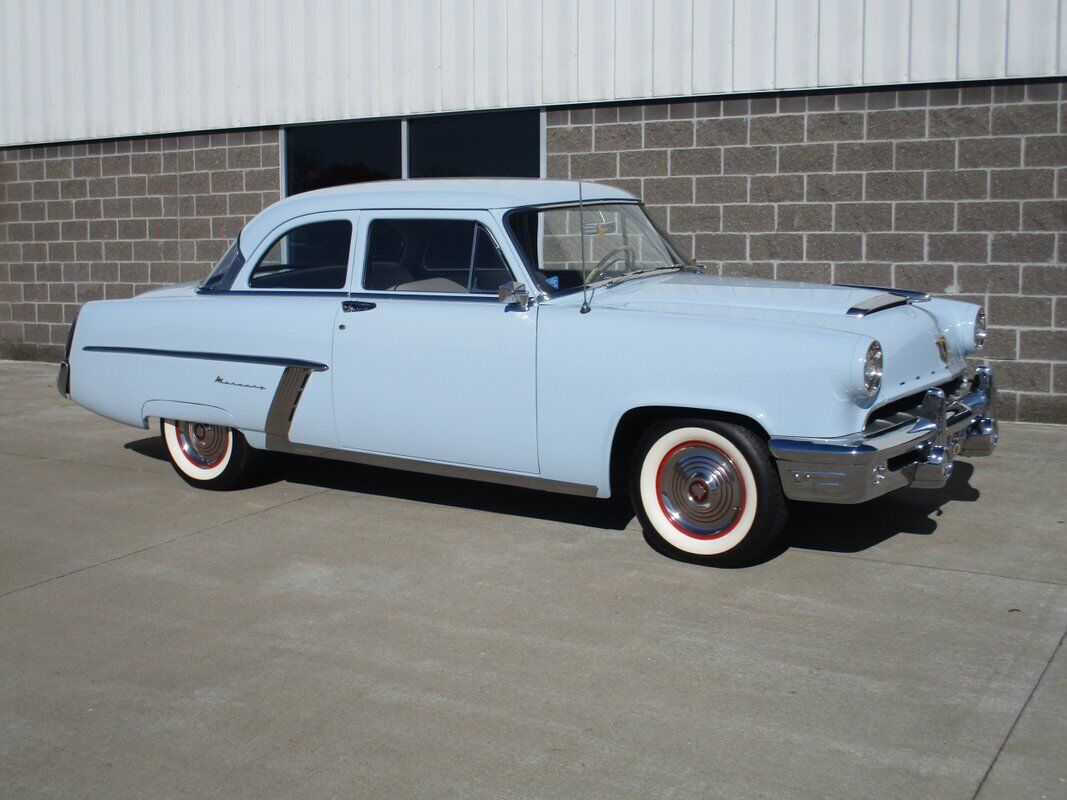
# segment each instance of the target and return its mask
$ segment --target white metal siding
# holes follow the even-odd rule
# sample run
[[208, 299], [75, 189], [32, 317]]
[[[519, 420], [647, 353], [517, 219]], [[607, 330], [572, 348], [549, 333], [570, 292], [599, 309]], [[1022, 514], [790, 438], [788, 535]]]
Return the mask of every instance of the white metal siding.
[[396, 115], [769, 90], [1063, 75], [1067, 69], [1067, 0], [0, 0], [0, 145]]

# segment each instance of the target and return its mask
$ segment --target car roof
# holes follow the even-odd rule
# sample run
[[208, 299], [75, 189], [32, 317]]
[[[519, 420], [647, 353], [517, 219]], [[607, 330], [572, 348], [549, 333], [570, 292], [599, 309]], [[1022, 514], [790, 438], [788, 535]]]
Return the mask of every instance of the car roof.
[[249, 222], [242, 233], [242, 249], [247, 255], [277, 226], [297, 217], [309, 214], [342, 210], [385, 209], [410, 209], [415, 210], [438, 209], [475, 210], [501, 209], [535, 205], [578, 202], [580, 185], [582, 199], [587, 202], [610, 200], [632, 201], [637, 199], [627, 191], [603, 184], [564, 180], [530, 179], [412, 179], [368, 182], [338, 186], [297, 194], [283, 199], [268, 207]]

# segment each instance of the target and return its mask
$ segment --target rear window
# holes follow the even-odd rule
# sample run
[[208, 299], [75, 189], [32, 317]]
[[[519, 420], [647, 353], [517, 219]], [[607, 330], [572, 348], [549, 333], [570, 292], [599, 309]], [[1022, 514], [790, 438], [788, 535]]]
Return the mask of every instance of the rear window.
[[224, 282], [224, 278], [228, 275], [232, 278], [244, 263], [244, 258], [240, 250], [238, 236], [220, 259], [206, 278], [198, 285], [201, 290], [210, 290], [219, 286]]

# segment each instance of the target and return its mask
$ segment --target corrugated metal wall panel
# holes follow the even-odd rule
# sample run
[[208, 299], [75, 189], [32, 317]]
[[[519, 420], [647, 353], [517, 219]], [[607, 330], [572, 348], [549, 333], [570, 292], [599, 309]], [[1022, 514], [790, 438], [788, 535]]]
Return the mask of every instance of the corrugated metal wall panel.
[[908, 71], [911, 3], [900, 0], [864, 0], [864, 34], [862, 58], [863, 68], [862, 82], [868, 84], [887, 84], [902, 83], [909, 80]]
[[653, 21], [653, 39], [651, 45], [653, 61], [653, 74], [652, 95], [662, 95], [668, 93], [691, 95], [693, 83], [693, 29], [691, 24], [656, 24], [656, 20], [693, 20], [693, 0], [654, 0], [652, 13]]
[[0, 145], [353, 118], [752, 91], [1060, 75], [1067, 69], [1067, 0], [0, 0]]
[[947, 2], [913, 2], [909, 46], [909, 79], [913, 81], [937, 81], [946, 76], [955, 77], [957, 65], [958, 27], [958, 3]]
[[575, 3], [565, 0], [542, 0], [542, 89], [543, 97], [561, 98], [557, 102], [576, 102], [580, 96], [578, 83], [579, 65], [578, 57], [579, 27], [578, 9]]
[[733, 0], [694, 0], [692, 45], [693, 77], [693, 89], [694, 94], [730, 92], [733, 84]]
[[775, 88], [775, 40], [776, 0], [735, 0], [733, 14], [733, 91], [757, 91]]
[[1010, 0], [1007, 45], [1007, 75], [1012, 77], [1055, 72], [1057, 65], [1057, 43], [1061, 3], [1057, 0]]
[[863, 3], [855, 0], [821, 0], [819, 8], [818, 75], [817, 85], [840, 86], [862, 85], [863, 81], [863, 60], [857, 56], [862, 52], [864, 36], [864, 14]]
[[958, 78], [963, 80], [1004, 77], [1006, 70], [1006, 42], [1008, 19], [1008, 0], [960, 0], [958, 47]]
[[775, 72], [776, 89], [818, 85], [819, 60], [811, 55], [819, 52], [819, 0], [794, 0], [790, 2], [777, 2]]

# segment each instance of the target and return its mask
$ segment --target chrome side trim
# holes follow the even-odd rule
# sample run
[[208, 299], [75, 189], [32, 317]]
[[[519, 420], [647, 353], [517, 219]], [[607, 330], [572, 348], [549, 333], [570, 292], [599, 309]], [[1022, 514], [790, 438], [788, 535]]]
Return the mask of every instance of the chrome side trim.
[[268, 434], [266, 442], [268, 450], [332, 459], [391, 469], [484, 482], [586, 497], [596, 497], [598, 487], [542, 478], [538, 476], [500, 472], [488, 469], [442, 463], [380, 454], [321, 447], [291, 442]]
[[846, 314], [850, 316], [861, 317], [883, 310], [908, 304], [908, 300], [896, 294], [886, 292], [864, 300], [849, 308]]
[[88, 352], [102, 352], [182, 358], [287, 367], [298, 367], [317, 372], [329, 370], [327, 365], [315, 362], [292, 358], [274, 357], [220, 353], [114, 346], [83, 346], [82, 350]]
[[268, 411], [264, 430], [268, 436], [282, 437], [287, 440], [292, 421], [298, 404], [312, 371], [305, 367], [287, 366], [284, 370], [275, 392], [271, 405]]

